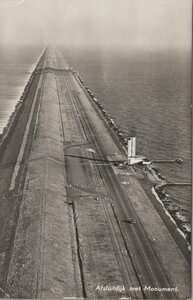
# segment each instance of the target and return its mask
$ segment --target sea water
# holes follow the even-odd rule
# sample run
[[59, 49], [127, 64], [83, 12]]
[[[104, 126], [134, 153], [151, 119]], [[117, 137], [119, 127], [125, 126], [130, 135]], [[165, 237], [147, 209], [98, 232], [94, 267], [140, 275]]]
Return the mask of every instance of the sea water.
[[[180, 165], [175, 163], [154, 164], [161, 172], [168, 182], [181, 183], [191, 183], [191, 52], [185, 51], [142, 51], [130, 52], [129, 49], [114, 50], [100, 49], [73, 49], [63, 48], [63, 54], [76, 69], [81, 72], [81, 76], [98, 99], [114, 118], [116, 122], [127, 136], [137, 136], [137, 154], [143, 155], [152, 160], [162, 160], [182, 158], [184, 163]], [[183, 214], [190, 220], [191, 216], [191, 186], [174, 186], [167, 188], [167, 192], [172, 196], [175, 203], [181, 206]]]
[[[182, 158], [184, 162], [182, 165], [165, 163], [155, 165], [169, 182], [191, 182], [191, 53], [183, 51], [163, 51], [149, 52], [141, 51], [131, 52], [127, 49], [117, 49], [85, 48], [81, 47], [71, 49], [63, 46], [62, 54], [74, 68], [80, 72], [82, 77], [98, 99], [109, 112], [126, 135], [137, 137], [137, 153], [143, 155], [152, 160]], [[21, 95], [25, 85], [44, 48], [27, 46], [25, 47], [0, 47], [0, 128], [1, 132]], [[181, 206], [183, 214], [190, 220], [191, 212], [191, 187], [176, 186], [167, 188], [167, 192], [173, 197], [174, 202]]]
[[11, 45], [7, 46], [1, 46], [0, 49], [0, 134], [6, 125], [10, 115], [14, 111], [15, 105], [16, 105], [31, 74], [41, 54], [42, 47], [22, 46], [16, 46]]

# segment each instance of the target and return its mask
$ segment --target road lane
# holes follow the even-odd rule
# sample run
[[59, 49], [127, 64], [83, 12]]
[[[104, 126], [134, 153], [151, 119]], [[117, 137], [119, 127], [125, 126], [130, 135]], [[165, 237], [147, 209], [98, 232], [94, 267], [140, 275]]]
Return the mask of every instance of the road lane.
[[[9, 191], [9, 189], [15, 166], [21, 146], [28, 118], [35, 93], [36, 93], [40, 76], [35, 74], [36, 70], [42, 67], [44, 63], [46, 52], [44, 52], [41, 57], [30, 79], [30, 82], [26, 88], [23, 95], [22, 106], [14, 121], [14, 126], [11, 127], [5, 139], [3, 146], [1, 144], [0, 161], [0, 235], [0, 286], [4, 289], [6, 282], [7, 273], [12, 249], [19, 210], [21, 199], [23, 184], [23, 177], [25, 173], [25, 164], [20, 165], [19, 175], [17, 179], [17, 184], [13, 190]], [[28, 156], [28, 151], [24, 152], [25, 160]], [[28, 138], [27, 145], [28, 149], [30, 142], [30, 138]], [[5, 295], [0, 291], [0, 297]]]
[[[163, 252], [160, 256], [153, 246], [152, 241], [145, 230], [143, 224], [142, 219], [138, 217], [132, 203], [133, 201], [137, 201], [137, 197], [143, 197], [147, 200], [147, 196], [136, 179], [135, 182], [136, 196], [132, 194], [132, 201], [131, 201], [129, 196], [122, 187], [115, 174], [113, 169], [109, 166], [102, 165], [98, 170], [107, 190], [107, 194], [113, 199], [117, 214], [120, 220], [134, 217], [137, 221], [135, 225], [120, 223], [124, 233], [128, 249], [131, 254], [131, 258], [140, 283], [144, 287], [150, 286], [167, 288], [174, 287], [176, 283], [181, 289], [177, 291], [165, 292], [150, 292], [146, 288], [146, 296], [150, 298], [172, 298], [185, 297], [188, 293], [186, 286], [186, 277], [189, 281], [188, 273], [184, 273], [184, 279], [181, 280], [178, 274], [168, 275], [166, 270], [168, 270], [168, 266], [162, 264], [163, 262], [168, 260], [163, 259], [163, 253], [167, 256], [167, 251], [171, 258], [171, 250], [176, 248], [176, 252], [174, 252], [174, 257], [178, 258], [182, 257], [182, 263], [178, 270], [183, 270], [183, 272], [188, 272], [188, 266], [172, 238], [160, 217], [155, 210], [155, 214], [159, 219], [161, 226], [160, 230], [164, 225], [164, 233], [161, 232], [162, 241], [165, 233], [167, 236], [166, 240], [171, 239], [171, 249], [167, 249], [167, 244], [160, 245]], [[93, 154], [93, 158], [99, 157], [103, 160], [113, 156], [111, 155], [116, 152], [120, 155], [121, 146], [117, 148], [111, 138], [112, 137], [108, 132], [106, 124], [103, 131], [101, 123], [104, 117], [100, 117], [100, 112], [96, 118], [97, 112], [93, 110], [94, 105], [90, 103], [90, 97], [82, 86], [78, 78], [76, 79], [76, 75], [69, 75], [70, 76], [65, 76], [64, 81], [66, 82], [67, 94], [70, 99], [86, 135], [87, 139], [93, 141], [92, 148], [96, 151], [96, 155]], [[175, 259], [172, 258], [171, 263], [175, 263]], [[59, 60], [62, 64], [62, 59]]]
[[25, 131], [20, 149], [17, 159], [12, 176], [11, 182], [10, 185], [9, 190], [12, 191], [14, 190], [16, 181], [19, 171], [21, 162], [23, 161], [23, 157], [25, 149], [29, 135], [31, 123], [34, 116], [35, 107], [39, 97], [40, 97], [42, 84], [43, 79], [43, 75], [40, 75], [39, 81], [38, 84], [31, 109], [30, 114], [28, 118], [28, 121], [26, 125]]
[[[86, 260], [90, 257], [88, 261], [93, 261], [93, 270], [95, 273], [94, 277], [101, 278], [99, 283], [105, 278], [103, 281], [107, 284], [109, 280], [109, 272], [112, 268], [112, 263], [108, 264], [104, 261], [108, 261], [110, 256], [111, 256], [114, 261], [114, 278], [110, 280], [109, 284], [112, 283], [119, 278], [117, 264], [114, 256], [115, 254], [119, 263], [122, 267], [121, 270], [122, 274], [127, 273], [127, 289], [128, 287], [136, 284], [132, 270], [128, 270], [129, 265], [128, 258], [124, 249], [124, 245], [121, 244], [120, 238], [112, 241], [115, 245], [116, 243], [114, 255], [109, 241], [105, 248], [109, 247], [109, 252], [105, 256], [102, 250], [98, 247], [97, 251], [90, 246], [89, 248], [85, 245], [92, 243], [93, 238], [93, 243], [99, 242], [101, 245], [108, 242], [97, 238], [97, 228], [105, 216], [105, 224], [107, 221], [107, 210], [105, 210], [105, 206], [98, 190], [104, 190], [104, 184], [96, 166], [95, 168], [88, 162], [86, 165], [81, 156], [85, 156], [85, 151], [87, 151], [83, 146], [89, 142], [92, 148], [92, 142], [88, 140], [88, 134], [84, 127], [84, 123], [79, 112], [70, 89], [68, 80], [65, 79], [72, 76], [70, 75], [72, 74], [61, 76], [60, 80], [65, 83], [65, 84], [62, 90], [63, 94], [60, 94], [61, 103], [63, 112], [63, 127], [66, 128], [66, 122], [68, 122], [70, 117], [71, 125], [70, 134], [64, 132], [64, 141], [65, 139], [65, 135], [68, 142], [73, 141], [73, 144], [65, 147], [66, 155], [66, 168], [68, 187], [68, 195], [72, 202], [76, 215], [76, 220], [80, 220], [79, 226], [77, 230], [80, 231], [80, 235], [84, 232], [85, 224], [80, 225], [84, 220], [80, 217], [83, 213], [86, 214], [86, 207], [87, 203], [86, 197], [83, 203], [82, 202], [85, 196], [88, 197], [90, 205], [90, 209], [96, 205], [96, 195], [100, 202], [96, 207], [101, 207], [96, 224], [90, 225], [93, 231], [92, 238], [88, 239], [81, 247], [85, 250], [82, 253]], [[86, 279], [85, 284], [87, 288], [85, 288], [88, 296], [94, 298], [99, 296], [95, 290], [96, 280], [94, 282], [92, 272], [88, 273], [87, 269], [87, 265], [83, 264], [83, 275]], [[105, 239], [106, 240], [110, 238], [112, 240], [111, 233], [115, 236], [114, 231], [117, 226], [117, 224], [112, 225], [110, 221], [108, 227], [110, 231], [110, 235], [106, 233], [107, 228], [103, 228]], [[135, 299], [141, 298], [141, 292], [136, 293], [135, 291], [128, 294], [128, 295]], [[94, 253], [100, 253], [100, 262], [95, 262], [96, 258]], [[87, 196], [82, 191], [91, 189], [93, 193]], [[118, 298], [115, 292], [114, 295], [108, 295], [108, 297]], [[76, 158], [68, 156], [68, 153], [75, 155]], [[85, 233], [82, 238], [85, 239], [89, 232]], [[93, 157], [91, 153], [87, 153], [87, 157]], [[60, 81], [57, 86], [61, 86]], [[112, 212], [111, 206], [109, 212]], [[95, 213], [97, 217], [97, 212], [95, 209]], [[87, 217], [89, 219], [89, 211]], [[103, 214], [101, 209], [104, 209]]]
[[[82, 85], [57, 50], [52, 49], [47, 52], [44, 65], [39, 66], [37, 76], [45, 76], [45, 82], [36, 82], [36, 87], [45, 86], [41, 104], [36, 110], [39, 116], [33, 115], [33, 129], [30, 135], [23, 131], [23, 144], [21, 134], [21, 142], [20, 151], [22, 152], [26, 143], [30, 146], [27, 172], [25, 177], [22, 204], [20, 209], [16, 233], [7, 282], [5, 286], [12, 296], [31, 298], [36, 297], [59, 298], [68, 295], [92, 298], [117, 298], [127, 296], [137, 299], [145, 298], [154, 299], [186, 298], [186, 282], [180, 279], [179, 274], [174, 274], [169, 278], [165, 266], [148, 235], [147, 227], [134, 206], [134, 202], [141, 202], [143, 197], [147, 200], [147, 196], [137, 180], [132, 180], [133, 184], [129, 194], [115, 173], [115, 167], [103, 163], [99, 165], [83, 158], [87, 157], [93, 159], [100, 158], [105, 161], [112, 158], [116, 154], [120, 157], [124, 155], [100, 113], [96, 108]], [[183, 268], [183, 256], [179, 253], [177, 246], [165, 228], [160, 241], [164, 241], [164, 234], [171, 238], [171, 248], [161, 245], [161, 250], [165, 251], [165, 255], [171, 255], [170, 249], [174, 249], [172, 262], [176, 258], [180, 258], [179, 267], [188, 283], [188, 277], [186, 264]], [[128, 291], [119, 293], [111, 292], [101, 292], [96, 290], [97, 284], [124, 285]], [[164, 292], [150, 291], [148, 287], [165, 288], [175, 287], [179, 282], [180, 292]], [[22, 168], [19, 160], [19, 172], [15, 172], [12, 165], [12, 182], [10, 186], [17, 187], [16, 178]], [[134, 218], [137, 224], [129, 224], [121, 221]], [[154, 208], [155, 213], [160, 224], [160, 217]], [[28, 118], [29, 129], [31, 122]], [[87, 152], [88, 147], [93, 150]], [[4, 175], [0, 171], [0, 178]], [[138, 291], [131, 290], [138, 287]], [[10, 194], [15, 190], [11, 189]], [[163, 221], [160, 233], [163, 228]]]
[[[111, 178], [115, 177], [114, 173], [108, 165], [108, 167], [102, 166], [101, 174], [105, 176], [104, 168], [108, 174], [106, 177], [107, 187], [109, 187], [115, 202], [118, 212], [125, 217], [130, 217], [134, 216], [138, 220], [137, 225], [130, 228], [130, 233], [128, 230], [129, 225], [124, 224], [126, 234], [128, 241], [132, 240], [132, 245], [135, 245], [134, 249], [133, 254], [136, 259], [135, 265], [138, 266], [138, 272], [140, 276], [142, 282], [143, 281], [144, 286], [148, 286], [161, 287], [168, 288], [172, 286], [168, 281], [167, 275], [161, 265], [159, 261], [158, 256], [154, 251], [146, 234], [142, 225], [130, 203], [128, 197], [125, 197], [120, 186], [120, 183], [116, 184], [117, 178], [111, 181]], [[82, 122], [88, 135], [90, 129], [89, 138], [93, 140], [95, 144], [95, 149], [98, 155], [101, 153], [101, 158], [104, 159], [109, 150], [104, 149], [104, 144], [101, 143], [101, 136], [98, 136], [97, 132], [96, 127], [93, 126], [93, 118], [92, 120], [88, 117], [89, 113], [88, 114], [89, 109], [87, 105], [84, 96], [84, 101], [81, 97], [79, 90], [76, 85], [69, 77], [68, 81], [71, 86], [71, 92], [74, 96], [74, 100], [78, 108], [79, 115], [82, 115]], [[162, 293], [158, 292], [152, 293], [151, 291], [150, 297], [169, 298], [173, 298], [178, 297], [178, 292], [176, 296], [173, 292], [165, 293], [167, 292]], [[181, 294], [182, 295], [186, 294], [186, 289], [182, 289]], [[112, 186], [113, 188], [117, 185], [117, 191], [112, 192]], [[87, 121], [87, 128], [85, 125]], [[167, 247], [165, 250], [167, 251]]]
[[[160, 280], [158, 284], [158, 282], [155, 275], [150, 262], [145, 251], [144, 250], [139, 238], [134, 229], [133, 235], [135, 235], [135, 239], [133, 239], [133, 243], [138, 242], [133, 252], [137, 253], [139, 255], [136, 255], [137, 259], [135, 263], [135, 268], [138, 269], [137, 272], [138, 278], [140, 282], [143, 282], [143, 286], [148, 283], [154, 286], [160, 286]], [[96, 150], [100, 157], [102, 147], [100, 141], [100, 137], [97, 137], [96, 133], [91, 124], [88, 125], [89, 120], [86, 117], [86, 113], [82, 110], [84, 109], [80, 106], [80, 102], [78, 102], [72, 87], [72, 84], [69, 78], [65, 77], [67, 90], [68, 92], [68, 96], [71, 100], [75, 111], [78, 117], [82, 119], [81, 123], [84, 124], [84, 130], [86, 135], [89, 135], [90, 139], [94, 141], [95, 148], [101, 148]], [[123, 195], [120, 195], [121, 188], [119, 183], [114, 180], [110, 182], [109, 179], [114, 175], [112, 170], [110, 175], [107, 176], [108, 180], [105, 177], [105, 182], [110, 190], [111, 195], [112, 193], [112, 187], [116, 186], [116, 192], [114, 191], [112, 195], [114, 199], [118, 197], [118, 199], [123, 199]], [[169, 287], [168, 283], [164, 276], [164, 282], [162, 277], [161, 286]], [[151, 293], [151, 297], [157, 297], [158, 295], [157, 293]], [[104, 158], [106, 154], [105, 154], [103, 149], [102, 157], [100, 158]], [[129, 211], [124, 208], [123, 207], [122, 212]], [[128, 214], [126, 217], [124, 212], [124, 218], [128, 218]], [[159, 296], [165, 297], [165, 296], [159, 293]], [[119, 205], [122, 206], [122, 201], [120, 201]], [[104, 172], [101, 172], [104, 179]], [[160, 267], [155, 271], [159, 272]], [[168, 297], [171, 297], [171, 293], [169, 293]], [[136, 262], [140, 260], [140, 263]], [[160, 273], [162, 274], [162, 269]], [[109, 170], [109, 167], [106, 169]], [[70, 87], [68, 87], [71, 86], [71, 90]], [[131, 238], [128, 239], [131, 240]], [[141, 249], [141, 251], [138, 250]], [[146, 279], [149, 278], [149, 280]], [[125, 199], [125, 194], [124, 197]]]
[[[163, 271], [160, 267], [159, 263], [152, 250], [146, 238], [145, 240], [143, 229], [139, 224], [139, 221], [134, 211], [130, 205], [129, 207], [129, 202], [123, 191], [112, 170], [111, 167], [101, 166], [101, 174], [105, 182], [106, 186], [115, 202], [118, 203], [117, 207], [120, 212], [121, 210], [121, 217], [124, 219], [128, 219], [132, 217], [137, 220], [137, 225], [125, 225], [125, 234], [126, 234], [129, 246], [132, 249], [135, 268], [137, 272], [139, 281], [143, 287], [147, 285], [156, 286], [169, 287], [167, 279]], [[82, 114], [83, 121], [86, 128], [86, 131], [89, 136], [94, 142], [96, 151], [98, 155], [102, 159], [106, 158], [106, 154], [101, 144], [100, 139], [97, 135], [90, 121], [87, 117], [86, 114], [80, 106], [80, 102], [76, 102], [79, 107], [78, 111]], [[153, 293], [149, 294], [147, 291], [146, 296], [148, 297], [157, 298], [161, 298], [165, 299], [167, 296], [160, 293]], [[175, 297], [172, 293], [168, 293], [167, 298], [173, 298]]]

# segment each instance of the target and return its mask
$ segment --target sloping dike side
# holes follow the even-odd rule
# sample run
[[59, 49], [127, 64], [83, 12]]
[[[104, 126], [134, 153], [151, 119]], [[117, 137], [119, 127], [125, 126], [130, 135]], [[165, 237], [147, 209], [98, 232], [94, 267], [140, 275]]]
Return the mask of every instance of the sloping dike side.
[[[121, 148], [114, 139], [103, 119], [90, 102], [89, 97], [71, 68], [62, 57], [56, 48], [49, 47], [45, 51], [31, 77], [30, 85], [15, 119], [7, 130], [2, 143], [0, 181], [1, 206], [0, 217], [2, 227], [0, 234], [0, 285], [2, 298], [51, 299], [79, 298], [90, 299], [119, 299], [123, 297], [138, 299], [146, 298], [161, 299], [188, 298], [190, 277], [188, 264], [163, 222], [136, 179], [132, 178], [130, 182], [132, 185], [127, 194], [127, 189], [123, 190], [116, 174], [117, 170], [115, 166], [99, 164], [100, 159], [113, 160], [124, 158]], [[136, 224], [122, 223], [122, 219], [128, 221], [132, 216], [136, 220]], [[147, 214], [149, 210], [149, 221], [155, 224], [149, 224]]]

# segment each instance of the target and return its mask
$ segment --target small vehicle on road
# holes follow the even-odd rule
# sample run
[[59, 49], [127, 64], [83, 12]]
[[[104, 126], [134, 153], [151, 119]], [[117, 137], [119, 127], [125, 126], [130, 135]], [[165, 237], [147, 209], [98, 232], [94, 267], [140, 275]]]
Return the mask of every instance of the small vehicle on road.
[[122, 222], [132, 224], [136, 224], [136, 220], [133, 218], [130, 219], [122, 220]]

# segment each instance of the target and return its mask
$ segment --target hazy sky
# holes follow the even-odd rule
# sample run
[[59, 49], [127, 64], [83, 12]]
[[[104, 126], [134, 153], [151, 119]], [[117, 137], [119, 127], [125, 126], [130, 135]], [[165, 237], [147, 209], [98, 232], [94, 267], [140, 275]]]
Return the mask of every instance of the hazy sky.
[[74, 44], [97, 45], [123, 47], [150, 49], [159, 48], [186, 48], [191, 46], [191, 0], [0, 0], [0, 43], [28, 43], [32, 44], [41, 43], [62, 43], [68, 45]]

